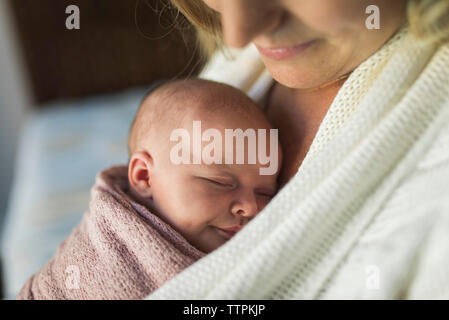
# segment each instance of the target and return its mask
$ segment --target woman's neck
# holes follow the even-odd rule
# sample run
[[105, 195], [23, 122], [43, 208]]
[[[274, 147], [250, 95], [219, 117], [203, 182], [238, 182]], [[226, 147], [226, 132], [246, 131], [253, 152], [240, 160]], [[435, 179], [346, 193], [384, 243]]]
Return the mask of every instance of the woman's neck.
[[[333, 101], [346, 80], [346, 78], [319, 89], [302, 89], [288, 88], [278, 83], [273, 87], [268, 100], [266, 111], [268, 116], [277, 114], [282, 117], [273, 117], [277, 120], [286, 120], [293, 119], [296, 126], [300, 123], [307, 124], [311, 121], [314, 123], [317, 121], [321, 122]], [[290, 115], [294, 118], [284, 117], [287, 115]]]
[[278, 84], [273, 87], [269, 95], [266, 111], [268, 117], [275, 127], [279, 128], [279, 136], [284, 155], [283, 166], [279, 179], [281, 185], [288, 181], [296, 172], [305, 157], [316, 134], [318, 129], [335, 97], [344, 83], [345, 79], [343, 79], [318, 90], [305, 90], [288, 88]]

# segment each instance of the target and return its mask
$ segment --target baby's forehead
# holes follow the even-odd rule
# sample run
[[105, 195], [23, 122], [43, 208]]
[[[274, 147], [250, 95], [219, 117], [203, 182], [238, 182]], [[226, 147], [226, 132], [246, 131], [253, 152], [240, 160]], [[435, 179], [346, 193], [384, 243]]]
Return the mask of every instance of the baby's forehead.
[[249, 98], [245, 99], [236, 94], [232, 95], [232, 90], [231, 94], [215, 95], [204, 94], [206, 95], [189, 96], [184, 99], [177, 100], [182, 104], [184, 110], [181, 113], [184, 119], [184, 125], [191, 125], [191, 121], [201, 120], [206, 127], [221, 129], [228, 128], [230, 129], [239, 127], [244, 128], [265, 128], [271, 125], [261, 110]]

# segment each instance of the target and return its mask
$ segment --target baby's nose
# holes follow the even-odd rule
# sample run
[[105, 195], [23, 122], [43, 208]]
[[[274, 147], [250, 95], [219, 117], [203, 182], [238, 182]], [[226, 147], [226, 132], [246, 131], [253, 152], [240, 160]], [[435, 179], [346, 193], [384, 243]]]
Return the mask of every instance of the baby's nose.
[[241, 196], [232, 206], [231, 210], [232, 214], [243, 217], [250, 218], [254, 217], [258, 212], [258, 205], [256, 197], [253, 192], [249, 192], [244, 195]]

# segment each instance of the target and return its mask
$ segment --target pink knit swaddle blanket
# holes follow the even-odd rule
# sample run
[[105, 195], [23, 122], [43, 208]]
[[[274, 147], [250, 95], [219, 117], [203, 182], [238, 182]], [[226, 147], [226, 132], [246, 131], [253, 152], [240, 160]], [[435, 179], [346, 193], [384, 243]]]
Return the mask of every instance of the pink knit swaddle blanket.
[[181, 235], [146, 208], [132, 200], [128, 193], [127, 166], [116, 166], [103, 171], [97, 175], [96, 182], [91, 191], [91, 199], [89, 207], [81, 222], [59, 246], [53, 258], [26, 282], [18, 295], [18, 299], [139, 299], [143, 298], [197, 260], [205, 255], [187, 242]]

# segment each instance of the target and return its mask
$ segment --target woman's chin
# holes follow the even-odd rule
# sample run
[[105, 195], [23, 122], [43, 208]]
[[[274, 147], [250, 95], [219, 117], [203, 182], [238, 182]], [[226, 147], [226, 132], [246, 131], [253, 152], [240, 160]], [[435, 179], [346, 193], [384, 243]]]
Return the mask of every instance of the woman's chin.
[[273, 78], [275, 80], [282, 85], [288, 88], [297, 89], [308, 89], [315, 88], [325, 83], [336, 79], [346, 73], [342, 73], [331, 65], [327, 66], [323, 64], [320, 68], [314, 68], [316, 64], [311, 62], [309, 65], [301, 63], [295, 63], [294, 61], [289, 64], [287, 63], [277, 63], [270, 61], [264, 61], [265, 65]]
[[312, 47], [308, 52], [303, 55], [294, 56], [288, 59], [282, 60], [275, 60], [261, 55], [264, 64], [269, 71], [272, 77], [279, 83], [288, 88], [301, 89], [309, 89], [317, 87], [327, 82], [335, 79], [350, 71], [343, 72], [346, 68], [348, 52], [336, 52], [329, 47], [323, 44]]
[[266, 65], [269, 71], [274, 80], [275, 80], [282, 85], [288, 88], [297, 89], [307, 89], [316, 87], [329, 80], [331, 80], [326, 77], [320, 77], [316, 75], [310, 73], [305, 70], [300, 71], [296, 72], [288, 72], [286, 67], [285, 69], [277, 65], [275, 68], [270, 69], [270, 66]]

